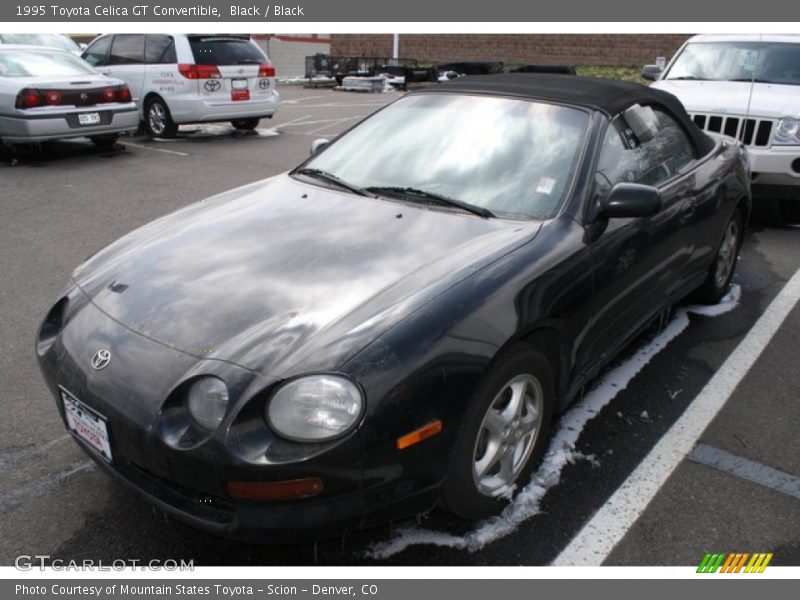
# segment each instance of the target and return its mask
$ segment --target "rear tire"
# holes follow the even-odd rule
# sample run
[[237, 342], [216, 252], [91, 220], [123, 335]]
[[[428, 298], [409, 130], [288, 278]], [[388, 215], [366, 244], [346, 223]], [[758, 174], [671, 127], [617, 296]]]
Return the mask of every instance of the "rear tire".
[[256, 129], [260, 121], [260, 118], [251, 118], [247, 119], [236, 119], [231, 121], [231, 123], [235, 129], [240, 130], [252, 130]]
[[548, 442], [554, 402], [554, 380], [551, 367], [543, 355], [527, 346], [520, 345], [508, 351], [489, 369], [478, 386], [459, 430], [448, 465], [447, 475], [443, 488], [442, 499], [446, 509], [458, 516], [468, 519], [482, 518], [500, 512], [509, 502], [517, 487], [527, 483]]
[[739, 252], [744, 234], [743, 220], [741, 211], [737, 207], [725, 228], [717, 253], [707, 275], [705, 282], [694, 294], [695, 298], [700, 302], [706, 304], [717, 304], [728, 292], [734, 274]]
[[146, 132], [152, 137], [169, 139], [175, 137], [177, 133], [178, 127], [172, 119], [169, 109], [163, 99], [156, 97], [151, 99], [146, 103], [144, 111], [144, 123]]

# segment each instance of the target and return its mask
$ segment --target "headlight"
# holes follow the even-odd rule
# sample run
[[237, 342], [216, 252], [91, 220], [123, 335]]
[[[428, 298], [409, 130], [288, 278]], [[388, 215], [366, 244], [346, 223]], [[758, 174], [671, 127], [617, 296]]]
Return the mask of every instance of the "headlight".
[[361, 414], [364, 402], [360, 389], [352, 381], [342, 376], [322, 374], [303, 377], [289, 382], [280, 387], [273, 395], [266, 408], [266, 418], [273, 430], [280, 435], [294, 441], [315, 442], [333, 439], [349, 431], [357, 422]]
[[774, 142], [777, 144], [800, 144], [800, 122], [796, 119], [788, 117], [779, 119], [774, 135]]
[[187, 394], [187, 405], [190, 416], [203, 428], [212, 431], [218, 427], [224, 417], [229, 401], [229, 395], [225, 382], [215, 377], [203, 377], [194, 382], [190, 387]]

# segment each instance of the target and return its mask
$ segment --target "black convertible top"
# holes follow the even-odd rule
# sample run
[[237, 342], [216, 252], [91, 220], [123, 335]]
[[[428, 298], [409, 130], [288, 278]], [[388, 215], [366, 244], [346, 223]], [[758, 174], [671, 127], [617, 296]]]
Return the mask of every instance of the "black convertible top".
[[692, 138], [701, 156], [707, 154], [715, 145], [714, 141], [692, 122], [679, 100], [672, 94], [636, 83], [618, 80], [543, 73], [510, 73], [504, 74], [462, 77], [427, 88], [425, 92], [450, 92], [492, 94], [514, 96], [565, 104], [577, 105], [601, 111], [610, 117], [618, 114], [633, 104], [649, 105], [656, 104], [662, 106], [677, 119]]

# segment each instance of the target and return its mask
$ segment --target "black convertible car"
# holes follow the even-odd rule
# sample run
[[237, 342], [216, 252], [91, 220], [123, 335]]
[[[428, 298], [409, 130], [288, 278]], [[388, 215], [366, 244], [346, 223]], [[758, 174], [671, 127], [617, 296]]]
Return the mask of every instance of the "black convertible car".
[[673, 96], [632, 83], [557, 75], [516, 74], [464, 78], [404, 96], [317, 150], [297, 169], [194, 204], [124, 236], [79, 267], [38, 331], [36, 350], [44, 376], [75, 439], [108, 472], [164, 510], [205, 530], [262, 543], [322, 536], [424, 512], [439, 502], [458, 516], [475, 519], [498, 511], [528, 478], [547, 442], [551, 421], [598, 371], [662, 312], [691, 293], [708, 303], [718, 301], [729, 286], [750, 209], [748, 158], [740, 144], [700, 132]]

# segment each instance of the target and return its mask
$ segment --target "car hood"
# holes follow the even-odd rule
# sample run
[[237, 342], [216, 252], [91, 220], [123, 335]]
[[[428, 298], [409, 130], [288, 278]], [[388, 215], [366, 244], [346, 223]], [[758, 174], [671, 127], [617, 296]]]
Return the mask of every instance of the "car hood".
[[299, 182], [284, 174], [203, 201], [156, 221], [118, 240], [77, 269], [73, 278], [98, 308], [130, 329], [162, 343], [199, 357], [225, 360], [275, 376], [287, 376], [302, 369], [333, 369], [414, 309], [488, 263], [533, 238], [542, 226], [540, 222], [484, 219], [468, 214], [346, 194]]
[[752, 97], [750, 99], [750, 82], [664, 80], [653, 83], [653, 87], [671, 93], [679, 98], [688, 112], [742, 115], [749, 114], [754, 117], [777, 118], [789, 116], [800, 117], [800, 86], [754, 83]]

